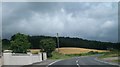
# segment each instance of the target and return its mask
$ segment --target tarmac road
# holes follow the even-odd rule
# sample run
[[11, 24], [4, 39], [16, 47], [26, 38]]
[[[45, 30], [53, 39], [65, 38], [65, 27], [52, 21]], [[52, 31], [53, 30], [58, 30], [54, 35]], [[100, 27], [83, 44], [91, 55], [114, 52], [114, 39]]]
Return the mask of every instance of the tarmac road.
[[96, 56], [91, 56], [87, 57], [78, 57], [64, 60], [59, 61], [54, 63], [50, 65], [47, 66], [49, 67], [120, 67], [117, 65], [113, 65], [106, 63], [98, 61], [94, 58], [96, 58]]
[[96, 57], [98, 56], [85, 56], [87, 57], [84, 56], [82, 57], [76, 57], [69, 59], [54, 61], [48, 60], [36, 63], [32, 65], [22, 66], [4, 66], [7, 67], [120, 67], [117, 65], [113, 65], [103, 62], [98, 61], [100, 60], [96, 60]]

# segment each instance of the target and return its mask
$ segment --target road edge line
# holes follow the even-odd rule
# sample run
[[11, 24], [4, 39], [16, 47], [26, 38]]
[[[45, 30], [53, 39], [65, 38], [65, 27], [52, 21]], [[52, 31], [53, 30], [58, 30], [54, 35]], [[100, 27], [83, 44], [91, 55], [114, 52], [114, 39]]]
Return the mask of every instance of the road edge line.
[[53, 64], [62, 60], [57, 60], [53, 62], [52, 62], [45, 67], [48, 67]]
[[106, 61], [98, 60], [97, 58], [93, 59], [96, 60], [96, 61], [108, 64], [112, 65], [116, 65], [120, 66], [119, 64], [111, 63]]

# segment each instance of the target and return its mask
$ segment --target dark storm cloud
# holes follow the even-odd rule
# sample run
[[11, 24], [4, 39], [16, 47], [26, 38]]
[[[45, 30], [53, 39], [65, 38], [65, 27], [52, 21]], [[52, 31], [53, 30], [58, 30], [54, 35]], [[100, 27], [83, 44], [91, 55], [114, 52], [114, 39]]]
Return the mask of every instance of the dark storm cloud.
[[3, 36], [4, 38], [8, 38], [9, 37], [17, 32], [19, 32], [31, 35], [50, 35], [55, 36], [57, 32], [61, 35], [59, 36], [81, 37], [79, 38], [81, 38], [97, 40], [106, 41], [116, 42], [118, 38], [117, 21], [117, 3], [99, 3], [95, 2], [89, 3], [80, 2], [82, 3], [72, 2], [65, 3], [63, 2], [30, 2], [24, 2], [18, 3], [18, 2], [16, 3], [3, 3]]

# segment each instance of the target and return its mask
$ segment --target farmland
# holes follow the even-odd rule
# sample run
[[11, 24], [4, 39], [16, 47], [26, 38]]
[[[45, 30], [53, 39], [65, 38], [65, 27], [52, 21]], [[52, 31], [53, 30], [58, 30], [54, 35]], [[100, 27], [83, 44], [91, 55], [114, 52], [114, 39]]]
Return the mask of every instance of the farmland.
[[[68, 47], [61, 47], [63, 48], [59, 48], [59, 52], [59, 53], [66, 54], [74, 54], [87, 53], [91, 51], [96, 52], [107, 52], [107, 50], [100, 50], [92, 49], [80, 48]], [[33, 53], [36, 53], [40, 51], [40, 49], [31, 49], [29, 50]], [[58, 48], [55, 49], [57, 52]]]
[[[107, 50], [100, 50], [92, 49], [80, 48], [66, 47], [68, 48], [64, 47], [63, 48], [59, 48], [59, 52], [63, 54], [75, 54], [86, 53], [91, 51], [98, 52], [107, 52]], [[56, 50], [58, 50], [57, 48]]]

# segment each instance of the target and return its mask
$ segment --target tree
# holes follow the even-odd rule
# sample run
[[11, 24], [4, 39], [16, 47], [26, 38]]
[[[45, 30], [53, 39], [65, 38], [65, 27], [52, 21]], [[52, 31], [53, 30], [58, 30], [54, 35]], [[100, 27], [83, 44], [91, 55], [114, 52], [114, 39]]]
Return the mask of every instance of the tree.
[[51, 52], [52, 54], [52, 51], [54, 51], [56, 47], [56, 43], [53, 39], [49, 38], [47, 39], [42, 39], [40, 42], [40, 49], [41, 47], [43, 52], [47, 52], [47, 56], [50, 57], [52, 56]]
[[2, 39], [2, 50], [8, 50], [10, 47], [10, 40], [6, 39]]
[[15, 53], [26, 53], [28, 51], [26, 50], [30, 48], [30, 44], [28, 40], [28, 36], [23, 34], [18, 33], [14, 35], [14, 39], [13, 39], [10, 41], [11, 45], [11, 47], [10, 47], [13, 51]]

